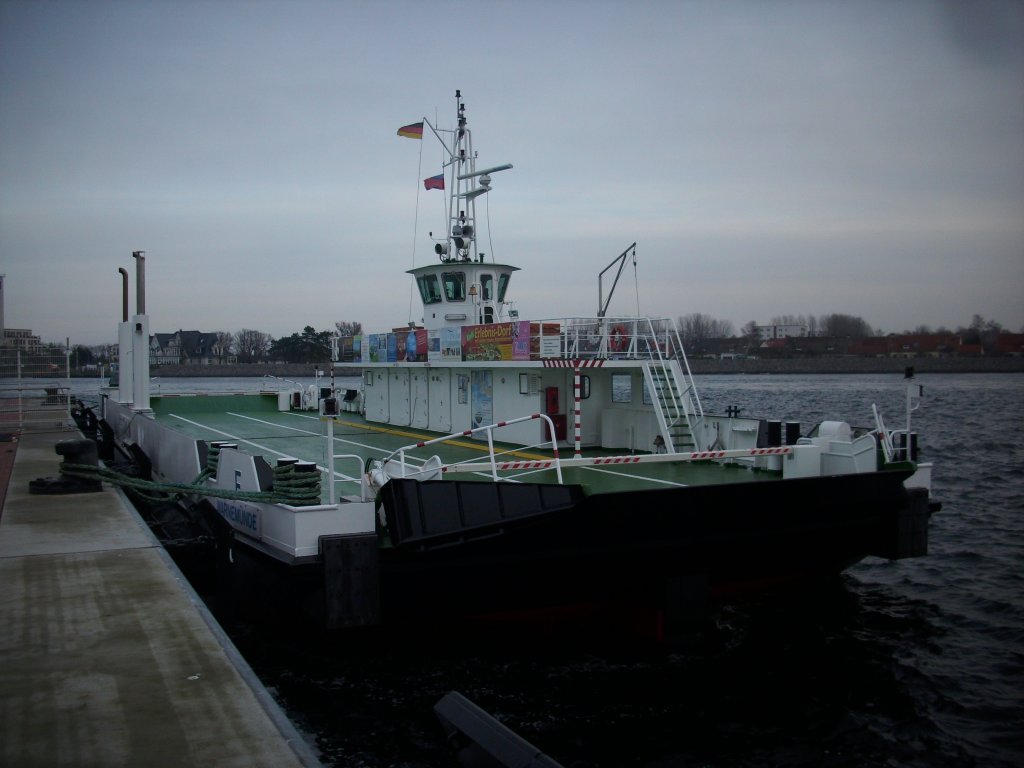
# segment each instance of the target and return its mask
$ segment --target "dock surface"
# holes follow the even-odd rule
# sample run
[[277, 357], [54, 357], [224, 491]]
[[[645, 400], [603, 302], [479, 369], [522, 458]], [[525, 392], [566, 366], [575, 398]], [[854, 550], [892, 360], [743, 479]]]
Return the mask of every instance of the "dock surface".
[[21, 435], [14, 451], [9, 442], [0, 443], [0, 463], [11, 468], [0, 518], [0, 766], [286, 766], [318, 765], [315, 757], [234, 649], [153, 535], [119, 492], [104, 486], [102, 492], [53, 496], [29, 494], [29, 481], [60, 474], [56, 442], [78, 436], [73, 431]]

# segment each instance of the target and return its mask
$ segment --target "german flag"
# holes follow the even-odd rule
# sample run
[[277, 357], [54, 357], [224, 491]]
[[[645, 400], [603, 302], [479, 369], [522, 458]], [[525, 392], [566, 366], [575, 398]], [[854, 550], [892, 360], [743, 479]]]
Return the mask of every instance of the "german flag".
[[409, 138], [418, 139], [422, 139], [423, 133], [423, 121], [411, 124], [398, 128], [397, 135]]

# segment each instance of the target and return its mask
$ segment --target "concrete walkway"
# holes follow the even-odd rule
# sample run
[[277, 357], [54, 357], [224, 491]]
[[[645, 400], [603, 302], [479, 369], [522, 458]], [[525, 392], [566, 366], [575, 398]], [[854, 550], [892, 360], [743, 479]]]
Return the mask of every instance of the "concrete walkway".
[[29, 480], [59, 474], [55, 442], [77, 436], [73, 432], [21, 435], [0, 519], [0, 766], [285, 766], [318, 765], [316, 759], [220, 630], [158, 542], [119, 492], [105, 487], [100, 493], [53, 496], [28, 494]]

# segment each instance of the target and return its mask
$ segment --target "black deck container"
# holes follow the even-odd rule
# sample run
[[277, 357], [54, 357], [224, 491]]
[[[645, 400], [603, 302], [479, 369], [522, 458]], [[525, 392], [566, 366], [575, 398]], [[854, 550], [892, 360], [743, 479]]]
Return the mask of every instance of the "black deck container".
[[388, 522], [388, 531], [393, 545], [398, 546], [413, 543], [428, 546], [489, 535], [495, 526], [533, 516], [572, 509], [584, 499], [582, 486], [517, 483], [489, 483], [439, 480], [422, 482], [406, 479], [391, 479], [381, 491]]

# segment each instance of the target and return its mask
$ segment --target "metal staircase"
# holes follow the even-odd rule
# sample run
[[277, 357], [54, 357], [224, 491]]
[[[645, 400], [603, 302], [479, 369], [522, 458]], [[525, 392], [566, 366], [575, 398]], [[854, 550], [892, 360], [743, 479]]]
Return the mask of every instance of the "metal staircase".
[[684, 370], [678, 359], [659, 356], [644, 363], [643, 368], [645, 381], [651, 396], [667, 453], [676, 453], [702, 450], [696, 437], [698, 425], [703, 418], [703, 412], [688, 367]]

